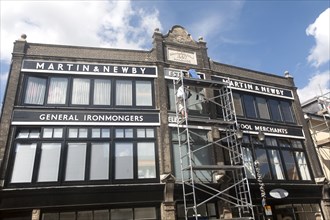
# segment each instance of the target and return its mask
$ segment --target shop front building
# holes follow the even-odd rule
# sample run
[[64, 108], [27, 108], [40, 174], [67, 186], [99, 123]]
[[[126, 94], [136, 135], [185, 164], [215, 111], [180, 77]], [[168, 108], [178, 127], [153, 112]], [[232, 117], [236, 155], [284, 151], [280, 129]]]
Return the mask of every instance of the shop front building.
[[[0, 131], [0, 160], [1, 164], [0, 217], [5, 220], [22, 219], [62, 220], [157, 219], [230, 219], [241, 215], [232, 210], [232, 206], [217, 196], [198, 206], [198, 216], [184, 210], [189, 204], [182, 192], [182, 159], [178, 147], [181, 141], [178, 135], [178, 116], [175, 82], [190, 70], [194, 70], [198, 77], [197, 83], [205, 82], [203, 88], [190, 86], [191, 92], [187, 101], [187, 117], [195, 118], [194, 123], [186, 125], [195, 135], [188, 136], [192, 148], [206, 144], [211, 140], [224, 137], [222, 145], [226, 145], [228, 133], [221, 127], [213, 127], [205, 121], [224, 119], [223, 109], [203, 98], [217, 95], [218, 91], [206, 88], [209, 82], [223, 85], [229, 89], [237, 124], [235, 128], [244, 164], [245, 176], [248, 180], [248, 192], [253, 208], [250, 219], [298, 220], [327, 219], [327, 212], [321, 203], [323, 185], [314, 180], [324, 176], [303, 114], [292, 77], [287, 72], [284, 77], [214, 62], [208, 57], [206, 45], [202, 38], [195, 41], [182, 26], [174, 26], [165, 36], [156, 29], [153, 36], [153, 47], [150, 51], [113, 49], [40, 44], [27, 42], [25, 35], [15, 42], [1, 118]], [[199, 181], [207, 183], [218, 189], [231, 183], [233, 177], [225, 170], [212, 171], [206, 170], [195, 173]], [[197, 165], [232, 164], [227, 154], [217, 149], [202, 149], [193, 160]], [[229, 189], [234, 198], [235, 190]]]

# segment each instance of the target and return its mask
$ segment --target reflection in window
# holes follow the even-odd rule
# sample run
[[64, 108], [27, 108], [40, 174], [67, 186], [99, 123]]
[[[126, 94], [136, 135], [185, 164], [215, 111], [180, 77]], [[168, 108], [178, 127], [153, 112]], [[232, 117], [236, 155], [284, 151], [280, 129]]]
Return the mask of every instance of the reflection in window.
[[272, 114], [272, 119], [275, 121], [282, 121], [282, 118], [279, 106], [279, 102], [277, 100], [273, 100], [271, 98], [268, 102], [270, 108], [271, 116]]
[[247, 177], [251, 179], [255, 179], [256, 177], [253, 161], [251, 149], [249, 148], [247, 148], [243, 147], [243, 157], [244, 165], [246, 168], [247, 173]]
[[36, 145], [35, 143], [33, 144], [17, 144], [16, 147], [15, 156], [14, 161], [15, 161], [12, 174], [11, 181], [12, 183], [16, 183], [31, 182], [32, 178], [32, 175], [34, 164], [36, 149]]
[[263, 119], [269, 120], [270, 118], [270, 117], [267, 104], [266, 99], [261, 97], [256, 97], [256, 104], [258, 109], [259, 115], [260, 118]]
[[26, 89], [24, 103], [29, 104], [43, 105], [44, 104], [44, 100], [46, 88], [46, 79], [34, 77], [30, 77], [28, 78], [27, 87]]
[[234, 108], [235, 108], [236, 115], [241, 116], [245, 115], [244, 114], [241, 100], [240, 94], [236, 93], [233, 93]]
[[57, 181], [58, 179], [59, 166], [61, 150], [61, 144], [59, 143], [42, 143], [41, 150], [41, 156], [38, 174], [38, 182]]
[[303, 152], [295, 152], [296, 159], [298, 163], [299, 170], [302, 178], [302, 180], [311, 180], [311, 178], [308, 167], [305, 156]]
[[288, 179], [291, 180], [299, 180], [298, 172], [296, 166], [293, 155], [293, 152], [287, 151], [282, 151], [284, 163], [287, 171]]
[[255, 150], [256, 154], [256, 160], [260, 161], [259, 162], [259, 166], [261, 174], [263, 179], [271, 179], [271, 175], [269, 167], [269, 165], [267, 157], [266, 150], [257, 148], [259, 149], [257, 149]]
[[257, 115], [254, 101], [254, 97], [250, 95], [244, 95], [244, 104], [246, 113], [246, 117], [251, 118], [257, 118]]
[[281, 104], [281, 108], [283, 113], [283, 117], [285, 122], [293, 123], [294, 122], [294, 118], [291, 106], [289, 102], [285, 101], [281, 101], [280, 104]]
[[132, 106], [132, 81], [126, 80], [117, 80], [116, 83], [116, 105], [123, 106]]
[[68, 79], [66, 78], [52, 78], [51, 77], [50, 82], [48, 93], [47, 103], [50, 104], [64, 104], [66, 103], [67, 87], [68, 83]]
[[270, 163], [274, 177], [274, 179], [279, 180], [284, 180], [284, 175], [281, 161], [279, 153], [277, 150], [269, 150], [270, 156]]
[[115, 179], [132, 179], [133, 177], [133, 144], [131, 143], [116, 143], [115, 146]]

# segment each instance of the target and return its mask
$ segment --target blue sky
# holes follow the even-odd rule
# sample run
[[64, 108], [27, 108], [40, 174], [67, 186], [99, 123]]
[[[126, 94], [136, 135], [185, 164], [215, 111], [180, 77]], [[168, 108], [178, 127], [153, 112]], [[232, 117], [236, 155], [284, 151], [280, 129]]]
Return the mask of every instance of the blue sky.
[[175, 25], [182, 25], [195, 40], [201, 35], [207, 43], [209, 56], [212, 60], [227, 64], [283, 76], [285, 71], [289, 71], [294, 78], [301, 102], [330, 90], [329, 37], [330, 4], [328, 0], [292, 1], [259, 1], [255, 0], [237, 1], [233, 0], [193, 1], [145, 1], [141, 0], [129, 1], [60, 1], [18, 1], [0, 0], [1, 20], [0, 56], [1, 60], [0, 85], [0, 103], [3, 98], [10, 62], [13, 43], [23, 33], [27, 34], [27, 42], [38, 43], [57, 44], [98, 47], [140, 49], [148, 50], [152, 49], [152, 35], [155, 28], [159, 28], [164, 35]]

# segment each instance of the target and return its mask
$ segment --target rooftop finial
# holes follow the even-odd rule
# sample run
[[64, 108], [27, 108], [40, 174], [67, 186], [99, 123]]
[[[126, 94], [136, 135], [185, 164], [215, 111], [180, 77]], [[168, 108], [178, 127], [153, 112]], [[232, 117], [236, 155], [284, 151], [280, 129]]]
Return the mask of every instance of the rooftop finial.
[[20, 39], [18, 40], [25, 41], [26, 41], [27, 35], [26, 34], [22, 34]]
[[286, 78], [294, 78], [290, 75], [289, 71], [285, 71], [284, 74]]

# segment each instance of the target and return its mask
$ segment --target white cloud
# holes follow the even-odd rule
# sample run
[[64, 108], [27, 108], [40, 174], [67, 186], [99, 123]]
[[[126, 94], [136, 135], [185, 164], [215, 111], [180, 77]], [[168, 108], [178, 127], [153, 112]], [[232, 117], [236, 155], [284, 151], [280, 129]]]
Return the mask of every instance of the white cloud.
[[330, 43], [329, 45], [330, 38], [329, 33], [330, 35], [330, 7], [323, 12], [322, 12], [312, 25], [311, 23], [306, 30], [306, 34], [309, 36], [313, 36], [315, 38], [316, 44], [311, 50], [309, 55], [307, 59], [313, 66], [318, 67], [326, 63], [330, 60]]
[[317, 96], [322, 95], [326, 93], [330, 92], [330, 86], [329, 88], [330, 82], [330, 70], [327, 70], [327, 71], [320, 73], [315, 74], [309, 81], [308, 85], [301, 89], [298, 89], [297, 92], [299, 96], [299, 98], [301, 102], [302, 103], [308, 100]]
[[[82, 46], [103, 47], [134, 49], [151, 49], [151, 37], [155, 28], [162, 28], [159, 18], [159, 12], [155, 9], [142, 9], [136, 6], [130, 1], [68, 1], [61, 0], [53, 1], [4, 1], [0, 0], [1, 31], [0, 36], [0, 57], [2, 69], [6, 69], [4, 64], [9, 64], [13, 47], [13, 42], [18, 39], [22, 33], [27, 34], [27, 41], [35, 43], [58, 44]], [[2, 94], [3, 95], [7, 77], [6, 73], [0, 73], [0, 103]]]
[[154, 9], [147, 11], [132, 6], [131, 1], [0, 1], [1, 13], [1, 60], [9, 61], [12, 52], [13, 42], [19, 38], [22, 33], [26, 33], [28, 42], [55, 44], [62, 44], [82, 46], [109, 47], [117, 47], [133, 49], [140, 49], [145, 48], [147, 44], [151, 45], [151, 36], [153, 31], [156, 27], [161, 28], [158, 11]]

